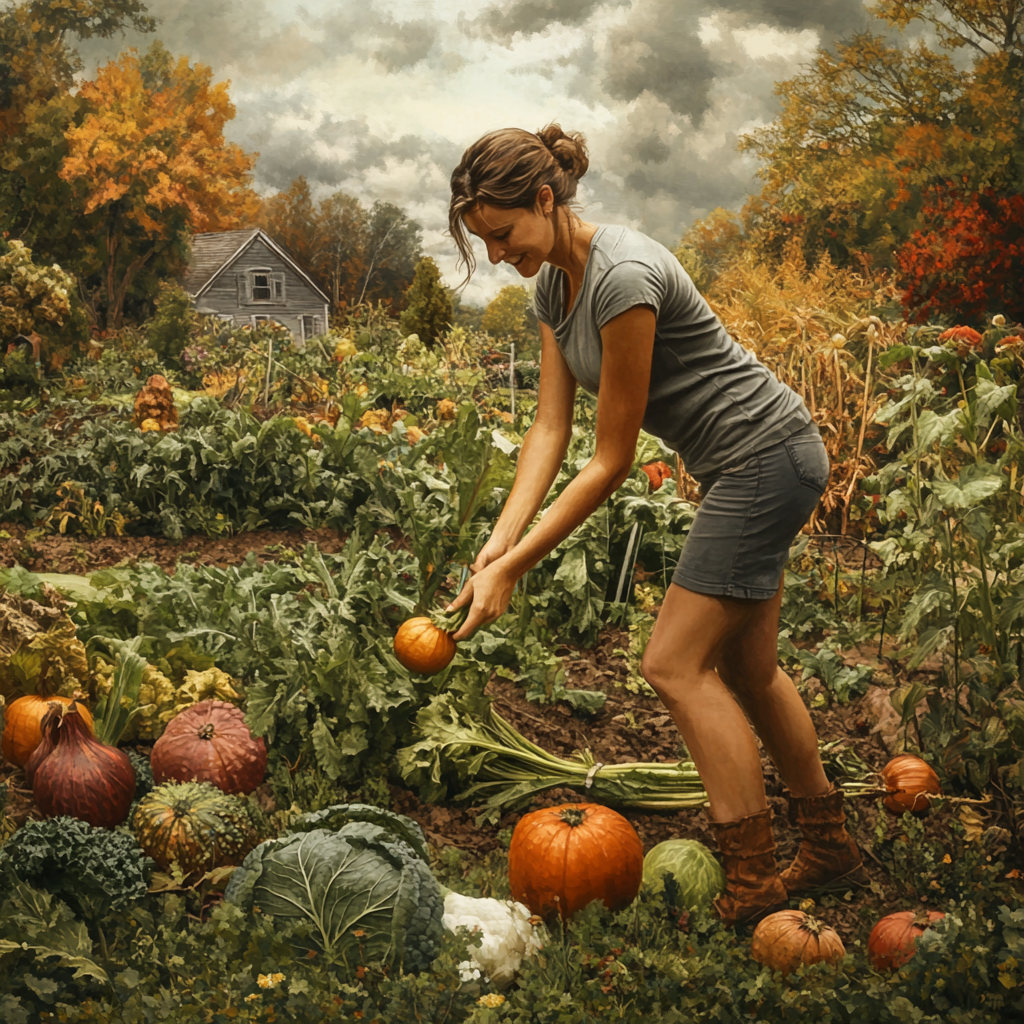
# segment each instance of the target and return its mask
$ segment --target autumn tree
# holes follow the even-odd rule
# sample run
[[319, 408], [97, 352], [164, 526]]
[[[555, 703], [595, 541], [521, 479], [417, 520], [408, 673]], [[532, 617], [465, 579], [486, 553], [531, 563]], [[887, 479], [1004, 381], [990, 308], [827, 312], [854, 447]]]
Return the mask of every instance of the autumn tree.
[[502, 287], [485, 309], [481, 322], [481, 329], [496, 339], [507, 343], [515, 343], [525, 355], [526, 349], [535, 348], [539, 342], [539, 336], [530, 291], [522, 285], [507, 285]]
[[956, 180], [965, 194], [1012, 193], [1021, 190], [1021, 35], [1024, 7], [1018, 0], [878, 0], [873, 11], [899, 30], [916, 20], [928, 22], [945, 50], [967, 48], [976, 55], [973, 65], [966, 68], [920, 41], [907, 46], [880, 35], [863, 34], [820, 53], [804, 72], [776, 86], [783, 108], [778, 120], [744, 138], [743, 145], [763, 159], [763, 189], [745, 210], [745, 228], [761, 254], [776, 260], [792, 238], [800, 238], [809, 261], [825, 250], [840, 264], [866, 258], [878, 266], [892, 266], [892, 254], [915, 231], [930, 188]]
[[75, 270], [80, 243], [74, 231], [78, 213], [71, 187], [57, 175], [67, 152], [66, 131], [77, 123], [84, 111], [84, 101], [72, 91], [82, 64], [73, 42], [95, 37], [108, 38], [128, 28], [151, 32], [155, 23], [140, 0], [34, 0], [5, 7], [0, 13], [0, 229], [32, 246], [38, 256]]
[[454, 314], [452, 299], [442, 280], [439, 269], [431, 257], [423, 257], [416, 265], [412, 284], [405, 294], [406, 308], [400, 319], [401, 329], [407, 333], [415, 333], [426, 346], [432, 347], [443, 334], [451, 328]]
[[255, 197], [250, 188], [250, 173], [255, 157], [224, 141], [223, 127], [235, 114], [225, 83], [213, 84], [211, 68], [172, 57], [158, 42], [141, 58], [131, 51], [100, 69], [95, 80], [83, 83], [78, 93], [88, 107], [80, 124], [67, 130], [68, 151], [59, 176], [72, 186], [83, 203], [84, 224], [95, 269], [101, 273], [108, 325], [121, 325], [125, 301], [136, 275], [148, 264], [158, 260], [169, 270], [183, 266], [188, 238], [193, 233], [228, 229], [246, 223], [255, 211]]
[[285, 190], [265, 200], [258, 215], [258, 223], [290, 252], [331, 296], [336, 308], [366, 301], [388, 300], [398, 306], [412, 282], [416, 264], [421, 255], [421, 235], [419, 225], [409, 219], [405, 211], [389, 203], [378, 202], [368, 211], [355, 197], [339, 191], [316, 203], [306, 179], [300, 176]]

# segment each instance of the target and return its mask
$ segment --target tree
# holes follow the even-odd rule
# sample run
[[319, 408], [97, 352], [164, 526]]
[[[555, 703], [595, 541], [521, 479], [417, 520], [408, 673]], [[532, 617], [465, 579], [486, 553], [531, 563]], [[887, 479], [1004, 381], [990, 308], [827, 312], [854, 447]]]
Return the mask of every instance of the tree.
[[397, 304], [411, 284], [417, 263], [421, 257], [422, 236], [420, 225], [410, 219], [402, 209], [388, 202], [376, 201], [370, 210], [367, 242], [364, 257], [365, 267], [358, 302], [384, 300]]
[[357, 285], [365, 273], [365, 255], [369, 240], [369, 221], [366, 211], [355, 197], [339, 191], [321, 202], [318, 214], [320, 226], [320, 240], [314, 259], [317, 275], [330, 296], [336, 310], [344, 302], [354, 305]]
[[79, 210], [71, 187], [57, 176], [67, 152], [66, 131], [78, 122], [86, 104], [71, 91], [82, 64], [69, 39], [108, 38], [129, 27], [150, 32], [155, 24], [139, 0], [35, 0], [6, 7], [0, 14], [0, 229], [32, 246], [38, 256], [76, 270], [80, 246], [75, 231]]
[[263, 200], [258, 214], [257, 223], [280, 244], [310, 273], [314, 270], [315, 260], [322, 233], [318, 212], [307, 181], [303, 175], [293, 181], [288, 189]]
[[904, 289], [903, 302], [913, 319], [922, 322], [943, 311], [955, 310], [960, 321], [984, 322], [986, 314], [1000, 312], [1015, 320], [1024, 318], [1024, 195], [1000, 197], [990, 191], [966, 196], [959, 184], [951, 183], [931, 189], [920, 219], [920, 226], [896, 254], [896, 263]]
[[451, 328], [454, 314], [452, 301], [448, 290], [443, 284], [439, 269], [431, 257], [423, 257], [416, 265], [412, 283], [405, 295], [407, 306], [401, 317], [401, 329], [408, 334], [415, 333], [426, 346], [432, 347], [442, 335]]
[[100, 69], [95, 80], [83, 83], [78, 93], [89, 107], [80, 125], [67, 130], [68, 151], [59, 176], [73, 186], [81, 200], [95, 266], [102, 274], [108, 325], [120, 326], [126, 297], [137, 273], [156, 257], [171, 267], [183, 266], [188, 237], [195, 232], [224, 230], [245, 223], [255, 211], [255, 198], [249, 183], [254, 157], [224, 140], [223, 127], [235, 114], [225, 83], [213, 84], [211, 68], [181, 58], [177, 61], [157, 42], [142, 59], [131, 51]]
[[527, 288], [521, 285], [505, 285], [488, 305], [481, 320], [481, 329], [496, 339], [517, 344], [524, 355], [529, 348], [537, 347], [539, 340], [531, 295]]
[[765, 256], [777, 260], [791, 238], [800, 238], [809, 261], [824, 249], [840, 264], [867, 257], [877, 265], [892, 266], [892, 253], [914, 232], [929, 189], [945, 181], [961, 181], [971, 193], [1020, 191], [1023, 180], [1020, 113], [1022, 89], [1020, 33], [1024, 7], [1018, 0], [879, 0], [874, 11], [899, 29], [918, 18], [930, 23], [945, 48], [970, 47], [977, 53], [973, 67], [962, 68], [921, 41], [905, 47], [878, 35], [864, 34], [819, 54], [803, 73], [776, 86], [784, 107], [776, 122], [745, 137], [742, 145], [762, 158], [764, 187], [744, 212], [745, 228], [755, 247]]

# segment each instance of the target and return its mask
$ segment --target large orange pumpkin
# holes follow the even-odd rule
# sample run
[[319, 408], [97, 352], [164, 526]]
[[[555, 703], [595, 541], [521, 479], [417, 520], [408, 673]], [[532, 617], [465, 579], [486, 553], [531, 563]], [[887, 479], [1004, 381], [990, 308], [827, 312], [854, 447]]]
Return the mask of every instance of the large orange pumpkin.
[[781, 972], [785, 976], [800, 966], [825, 961], [836, 965], [845, 957], [845, 947], [837, 933], [831, 928], [800, 910], [783, 910], [767, 916], [757, 925], [752, 938], [751, 954], [756, 961]]
[[911, 910], [889, 914], [878, 921], [870, 934], [868, 941], [868, 955], [873, 967], [877, 970], [896, 969], [912, 958], [915, 952], [917, 938], [925, 932], [930, 925], [944, 918], [946, 914], [936, 911], [923, 911], [916, 912]]
[[644, 847], [634, 827], [621, 815], [609, 808], [591, 803], [576, 803], [541, 809], [524, 816], [515, 828], [508, 854], [509, 881], [513, 898], [527, 906], [533, 913], [547, 917], [559, 911], [564, 920], [596, 899], [601, 901], [611, 910], [622, 910], [635, 899], [642, 881]]
[[[14, 700], [6, 709], [5, 722], [0, 746], [4, 759], [19, 767], [24, 767], [42, 739], [42, 723], [51, 703], [58, 703], [68, 707], [73, 703], [73, 698], [55, 695], [51, 696], [27, 695]], [[92, 731], [93, 723], [92, 715], [80, 701], [77, 705], [78, 712]]]

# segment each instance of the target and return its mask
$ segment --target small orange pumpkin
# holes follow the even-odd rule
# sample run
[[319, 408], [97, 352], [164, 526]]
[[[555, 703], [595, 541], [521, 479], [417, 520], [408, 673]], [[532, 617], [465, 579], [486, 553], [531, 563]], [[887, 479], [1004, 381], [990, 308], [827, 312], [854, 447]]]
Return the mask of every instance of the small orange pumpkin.
[[881, 775], [888, 795], [883, 799], [884, 806], [896, 813], [907, 811], [918, 813], [924, 812], [930, 805], [929, 795], [938, 796], [941, 792], [938, 776], [930, 766], [920, 758], [913, 755], [905, 754], [892, 759], [882, 770]]
[[868, 955], [873, 967], [877, 970], [896, 969], [910, 960], [915, 953], [917, 940], [929, 926], [945, 917], [941, 911], [898, 911], [879, 920], [871, 931], [868, 941]]
[[432, 617], [420, 616], [407, 620], [399, 627], [394, 640], [394, 652], [400, 663], [411, 672], [429, 675], [437, 673], [447, 667], [454, 657], [457, 645], [452, 636], [466, 619], [469, 610], [468, 606], [448, 616], [438, 615]]
[[[70, 707], [75, 699], [55, 694], [51, 696], [27, 695], [14, 700], [7, 708], [0, 748], [5, 759], [18, 767], [24, 767], [42, 739], [42, 722], [52, 702]], [[93, 723], [92, 715], [80, 701], [76, 709], [92, 732]]]
[[820, 962], [838, 964], [846, 954], [843, 942], [833, 929], [801, 910], [783, 910], [767, 916], [757, 925], [752, 938], [751, 954], [756, 961], [779, 971], [786, 976], [798, 967]]
[[649, 490], [652, 492], [659, 489], [666, 480], [672, 479], [673, 475], [672, 469], [663, 461], [659, 460], [652, 463], [644, 465], [641, 468], [648, 477], [650, 483]]
[[508, 877], [513, 898], [527, 906], [532, 913], [547, 917], [559, 912], [564, 920], [598, 898], [611, 910], [622, 910], [636, 898], [643, 876], [643, 844], [630, 822], [612, 809], [592, 803], [574, 803], [541, 809], [525, 815], [516, 826], [508, 853]]

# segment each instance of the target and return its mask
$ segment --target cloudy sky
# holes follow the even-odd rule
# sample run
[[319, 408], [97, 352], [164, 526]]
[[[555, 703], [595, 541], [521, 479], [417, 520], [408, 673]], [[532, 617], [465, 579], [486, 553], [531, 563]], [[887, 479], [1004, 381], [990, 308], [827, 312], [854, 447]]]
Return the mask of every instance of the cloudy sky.
[[[386, 199], [405, 207], [424, 229], [425, 248], [438, 262], [449, 284], [458, 281], [453, 248], [445, 234], [448, 178], [464, 148], [487, 130], [510, 125], [535, 130], [552, 121], [587, 134], [593, 161], [580, 193], [586, 220], [633, 224], [671, 247], [688, 224], [717, 206], [737, 206], [754, 185], [755, 164], [735, 151], [738, 134], [771, 120], [777, 110], [772, 84], [795, 73], [817, 47], [870, 25], [864, 0], [507, 0], [305, 0], [149, 0], [149, 9], [160, 21], [156, 35], [171, 51], [210, 64], [218, 79], [229, 79], [238, 116], [228, 129], [231, 139], [258, 153], [257, 188], [270, 194], [303, 173], [319, 195], [341, 189], [365, 200]], [[482, 303], [504, 284], [521, 280], [510, 267], [489, 268], [485, 261], [464, 297]], [[129, 36], [82, 46], [90, 69], [128, 44], [144, 48], [154, 37]]]

